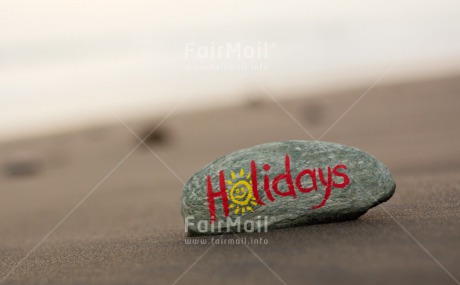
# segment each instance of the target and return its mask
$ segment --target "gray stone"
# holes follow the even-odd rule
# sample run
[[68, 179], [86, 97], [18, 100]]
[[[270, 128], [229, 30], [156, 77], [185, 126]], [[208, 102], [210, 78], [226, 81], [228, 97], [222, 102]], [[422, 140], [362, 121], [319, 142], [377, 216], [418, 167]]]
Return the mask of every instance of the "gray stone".
[[263, 144], [237, 151], [216, 160], [197, 172], [189, 179], [184, 187], [181, 198], [181, 212], [185, 222], [185, 228], [189, 234], [215, 234], [229, 232], [256, 231], [317, 223], [336, 222], [356, 219], [369, 209], [389, 199], [393, 194], [396, 187], [389, 171], [380, 161], [359, 149], [334, 143], [311, 141], [287, 141]]

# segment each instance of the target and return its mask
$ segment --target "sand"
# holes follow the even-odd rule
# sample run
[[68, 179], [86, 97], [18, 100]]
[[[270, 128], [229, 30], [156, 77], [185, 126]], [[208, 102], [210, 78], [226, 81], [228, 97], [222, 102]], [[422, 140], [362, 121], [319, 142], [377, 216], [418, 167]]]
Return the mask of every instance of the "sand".
[[[382, 160], [391, 171], [397, 184], [396, 194], [390, 201], [371, 210], [356, 221], [299, 227], [272, 231], [265, 234], [245, 234], [239, 236], [249, 242], [256, 240], [269, 244], [223, 245], [186, 244], [179, 204], [182, 182], [207, 163], [234, 150], [270, 141], [297, 139], [312, 140], [299, 125], [265, 94], [259, 94], [263, 99], [238, 106], [187, 114], [177, 114], [167, 119], [161, 127], [163, 133], [150, 141], [151, 152], [144, 145], [132, 151], [139, 141], [119, 121], [110, 126], [0, 145], [0, 160], [2, 168], [16, 161], [19, 166], [32, 162], [36, 165], [28, 172], [11, 175], [3, 168], [0, 177], [0, 280], [7, 276], [3, 284], [204, 284], [434, 284], [456, 284], [460, 278], [460, 213], [459, 209], [460, 187], [460, 76], [377, 87], [356, 104], [322, 139], [358, 147]], [[351, 90], [281, 102], [297, 121], [317, 139], [364, 93], [368, 86]], [[145, 134], [161, 117], [127, 123], [137, 135]], [[223, 236], [226, 242], [236, 242], [237, 236]], [[198, 241], [211, 242], [211, 236]]]

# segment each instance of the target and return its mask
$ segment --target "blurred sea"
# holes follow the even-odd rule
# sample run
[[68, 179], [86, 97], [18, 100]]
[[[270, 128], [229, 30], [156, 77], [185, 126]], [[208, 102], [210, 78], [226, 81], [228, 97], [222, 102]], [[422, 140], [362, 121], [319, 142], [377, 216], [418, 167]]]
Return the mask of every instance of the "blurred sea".
[[[257, 82], [276, 97], [282, 99], [301, 89], [306, 96], [322, 90], [334, 90], [356, 85], [368, 86], [384, 75], [382, 82], [457, 73], [460, 69], [460, 1], [404, 1], [362, 0], [341, 2], [333, 1], [291, 1], [282, 3], [273, 1], [77, 1], [2, 1], [0, 5], [0, 140], [80, 127], [114, 120], [113, 111], [124, 118], [165, 115], [186, 97], [178, 111], [203, 108], [225, 104], [234, 104], [263, 92]], [[238, 46], [247, 54], [226, 54], [227, 50]], [[265, 53], [257, 54], [258, 47], [263, 47]]]

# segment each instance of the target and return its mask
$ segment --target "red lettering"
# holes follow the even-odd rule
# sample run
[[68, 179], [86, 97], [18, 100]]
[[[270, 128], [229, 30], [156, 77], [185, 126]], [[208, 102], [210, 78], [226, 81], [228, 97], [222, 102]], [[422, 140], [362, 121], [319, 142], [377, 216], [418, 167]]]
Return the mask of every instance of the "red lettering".
[[[299, 173], [299, 174], [296, 179], [296, 185], [299, 190], [300, 191], [304, 193], [308, 193], [312, 191], [313, 190], [317, 190], [316, 171], [316, 169], [310, 170], [311, 169], [306, 169]], [[301, 180], [303, 176], [307, 175], [308, 174], [309, 175], [312, 181], [312, 187], [303, 187], [302, 184]]]
[[265, 193], [266, 193], [268, 198], [270, 201], [274, 201], [274, 198], [272, 194], [271, 193], [270, 188], [270, 184], [268, 175], [265, 175], [264, 178], [264, 187]]
[[258, 191], [258, 181], [257, 170], [256, 165], [254, 160], [252, 160], [251, 163], [251, 172], [252, 186], [254, 197], [259, 205], [266, 205], [260, 199]]
[[325, 180], [323, 172], [321, 168], [318, 168], [319, 175], [321, 182], [324, 186], [326, 186], [324, 198], [320, 204], [312, 207], [313, 210], [316, 209], [323, 207], [329, 198], [330, 194], [331, 194], [332, 182], [332, 172], [330, 167], [327, 167], [327, 181]]
[[[293, 183], [292, 178], [290, 166], [290, 158], [288, 154], [286, 154], [285, 161], [285, 166], [286, 172], [277, 176], [273, 181], [273, 185], [272, 185], [274, 192], [281, 196], [293, 196], [293, 198], [296, 198], [296, 194]], [[279, 181], [283, 179], [285, 179], [288, 187], [288, 191], [286, 192], [280, 192], [278, 188]]]
[[[322, 185], [326, 187], [322, 201], [317, 205], [312, 207], [313, 210], [318, 209], [324, 206], [330, 197], [332, 188], [344, 188], [350, 184], [350, 178], [344, 171], [348, 168], [343, 164], [338, 164], [332, 169], [327, 166], [327, 177], [322, 168], [306, 169], [302, 170], [297, 176], [295, 180], [295, 186], [294, 185], [291, 171], [290, 156], [286, 153], [285, 160], [285, 172], [275, 177], [272, 182], [272, 188], [275, 193], [280, 196], [291, 196], [295, 199], [297, 194], [294, 186], [302, 193], [309, 193], [314, 190], [318, 191], [317, 174]], [[227, 195], [227, 191], [225, 182], [224, 171], [219, 171], [219, 191], [214, 193], [211, 176], [207, 175], [207, 197], [211, 221], [211, 225], [216, 219], [216, 199], [221, 198], [223, 210], [226, 218], [229, 214], [229, 203]], [[253, 159], [250, 164], [251, 168], [252, 191], [257, 204], [261, 205], [265, 205], [260, 196], [258, 185], [258, 171], [256, 163]], [[275, 200], [270, 188], [270, 179], [267, 173], [265, 173], [264, 178], [263, 188], [270, 202]], [[302, 184], [302, 179], [308, 176], [311, 180], [312, 187], [305, 187]], [[279, 188], [279, 184], [281, 180], [285, 180], [287, 187], [287, 191], [281, 192]], [[264, 163], [263, 170], [267, 172], [271, 169], [270, 165]], [[333, 180], [338, 177], [344, 180], [339, 183]]]
[[343, 182], [341, 183], [337, 183], [333, 182], [333, 186], [337, 188], [343, 188], [347, 186], [349, 184], [350, 180], [347, 174], [337, 171], [342, 168], [342, 169], [346, 170], [348, 168], [344, 165], [342, 164], [338, 164], [340, 165], [335, 166], [333, 170], [334, 175], [343, 178]]
[[222, 199], [222, 203], [225, 216], [226, 217], [228, 217], [229, 212], [228, 205], [228, 199], [227, 195], [224, 175], [223, 171], [220, 171], [219, 176], [220, 191], [216, 192], [213, 191], [213, 187], [212, 185], [211, 178], [208, 174], [207, 179], [207, 193], [208, 205], [211, 218], [210, 224], [211, 222], [211, 224], [216, 220], [215, 207], [215, 199], [220, 197]]

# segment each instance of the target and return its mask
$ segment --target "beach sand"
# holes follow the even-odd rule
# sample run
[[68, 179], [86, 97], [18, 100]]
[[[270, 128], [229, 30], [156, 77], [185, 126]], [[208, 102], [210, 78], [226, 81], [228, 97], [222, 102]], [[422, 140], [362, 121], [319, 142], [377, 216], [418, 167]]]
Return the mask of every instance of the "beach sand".
[[[281, 109], [267, 94], [260, 94], [261, 99], [236, 106], [193, 113], [180, 113], [167, 118], [158, 129], [162, 131], [149, 144], [152, 152], [142, 145], [134, 149], [139, 141], [122, 123], [47, 137], [0, 144], [0, 159], [2, 170], [0, 177], [0, 280], [7, 276], [3, 284], [326, 284], [455, 284], [460, 278], [460, 124], [460, 77], [453, 76], [377, 87], [357, 102], [368, 87], [283, 101]], [[271, 231], [264, 234], [240, 234], [247, 242], [261, 239], [269, 244], [223, 245], [186, 244], [179, 200], [184, 180], [211, 161], [232, 151], [266, 142], [295, 139], [312, 140], [304, 129], [317, 139], [352, 106], [349, 111], [321, 140], [335, 142], [360, 148], [383, 161], [391, 171], [397, 184], [396, 194], [389, 201], [373, 209], [355, 221], [298, 227]], [[163, 118], [153, 118], [149, 120], [126, 122], [138, 136], [144, 135]], [[207, 242], [219, 237], [195, 238]], [[236, 236], [226, 235], [223, 240], [236, 240]], [[295, 118], [296, 123], [282, 108]]]

